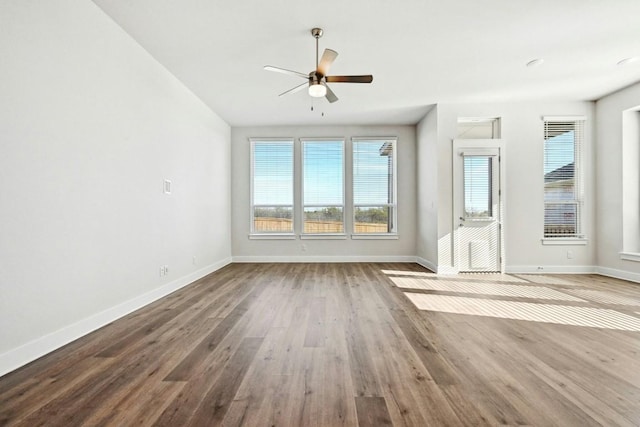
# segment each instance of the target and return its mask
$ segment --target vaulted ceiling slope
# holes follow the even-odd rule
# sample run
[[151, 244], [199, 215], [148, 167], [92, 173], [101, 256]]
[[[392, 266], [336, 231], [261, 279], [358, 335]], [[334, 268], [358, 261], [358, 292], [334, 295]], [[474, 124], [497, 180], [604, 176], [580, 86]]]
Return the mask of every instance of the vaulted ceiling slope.
[[[617, 66], [622, 59], [640, 57], [640, 0], [485, 0], [432, 1], [428, 0], [327, 0], [319, 3], [306, 0], [180, 0], [93, 0], [96, 4], [153, 56], [232, 126], [327, 124], [414, 124], [435, 103], [505, 102], [540, 100], [594, 100], [640, 80], [640, 60]], [[315, 68], [315, 42], [309, 31], [314, 27], [324, 28], [319, 49], [331, 48], [339, 53], [330, 74], [374, 74], [372, 85], [338, 84], [331, 86], [341, 100], [331, 105], [324, 99], [313, 99], [304, 91], [280, 98], [278, 94], [300, 83], [295, 77], [264, 71], [262, 66], [271, 65], [307, 73]], [[527, 62], [543, 58], [543, 64], [527, 67]]]

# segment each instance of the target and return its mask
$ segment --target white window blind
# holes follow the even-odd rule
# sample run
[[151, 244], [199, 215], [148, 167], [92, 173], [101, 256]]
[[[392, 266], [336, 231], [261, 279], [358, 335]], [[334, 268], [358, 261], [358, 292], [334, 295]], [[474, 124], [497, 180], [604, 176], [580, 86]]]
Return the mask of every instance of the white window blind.
[[484, 155], [473, 156], [465, 155], [463, 158], [463, 163], [464, 179], [463, 183], [464, 191], [464, 214], [465, 218], [493, 218], [492, 183], [492, 167], [493, 157]]
[[392, 139], [354, 139], [352, 140], [353, 160], [353, 181], [354, 233], [392, 233], [396, 232], [396, 140]]
[[579, 238], [583, 237], [581, 222], [582, 199], [581, 158], [581, 148], [584, 137], [584, 119], [573, 120], [569, 118], [545, 118], [544, 125], [544, 238], [560, 237]]
[[293, 233], [293, 139], [285, 140], [251, 140], [252, 150], [252, 205], [251, 209], [252, 227], [252, 233]]
[[344, 140], [302, 140], [303, 172], [303, 227], [304, 233], [311, 234], [344, 233]]

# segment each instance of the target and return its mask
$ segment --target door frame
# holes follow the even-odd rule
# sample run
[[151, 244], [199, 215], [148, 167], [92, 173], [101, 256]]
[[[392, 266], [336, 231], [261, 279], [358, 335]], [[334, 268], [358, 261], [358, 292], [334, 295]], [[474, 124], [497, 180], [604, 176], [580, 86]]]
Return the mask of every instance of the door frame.
[[459, 196], [464, 194], [462, 190], [463, 178], [456, 168], [456, 162], [464, 149], [476, 150], [489, 149], [498, 149], [498, 169], [499, 175], [498, 180], [499, 190], [498, 188], [499, 230], [498, 243], [500, 260], [499, 261], [500, 272], [504, 274], [506, 262], [504, 238], [505, 234], [506, 193], [506, 181], [505, 177], [506, 153], [505, 147], [507, 142], [503, 139], [452, 139], [452, 225], [452, 258], [454, 270], [458, 273], [460, 270], [458, 232], [459, 217], [463, 203]]

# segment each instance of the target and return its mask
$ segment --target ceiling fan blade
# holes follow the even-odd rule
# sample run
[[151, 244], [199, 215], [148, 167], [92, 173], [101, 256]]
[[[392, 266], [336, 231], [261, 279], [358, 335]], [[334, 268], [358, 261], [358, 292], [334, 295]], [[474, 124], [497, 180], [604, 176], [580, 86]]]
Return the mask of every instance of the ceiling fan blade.
[[325, 78], [327, 82], [338, 83], [371, 83], [373, 79], [373, 75], [355, 75], [351, 76], [326, 76]]
[[327, 100], [331, 103], [338, 101], [338, 98], [332, 90], [325, 84], [327, 91], [325, 96]]
[[317, 72], [325, 77], [330, 67], [338, 55], [336, 51], [329, 49], [325, 49], [318, 65]]
[[299, 85], [280, 94], [278, 95], [281, 96], [298, 92], [299, 91], [308, 86], [308, 82], [306, 82]]
[[272, 71], [295, 76], [301, 77], [305, 79], [307, 79], [310, 77], [306, 74], [278, 67], [271, 66], [267, 65], [268, 66], [264, 66], [264, 69], [268, 71]]

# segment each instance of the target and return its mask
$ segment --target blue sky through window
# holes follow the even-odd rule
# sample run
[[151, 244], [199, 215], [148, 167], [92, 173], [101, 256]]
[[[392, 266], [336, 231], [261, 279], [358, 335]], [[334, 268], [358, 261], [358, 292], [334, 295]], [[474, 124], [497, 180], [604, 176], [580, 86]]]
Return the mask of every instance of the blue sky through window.
[[[332, 206], [344, 204], [344, 140], [327, 140], [307, 140], [302, 143], [303, 165], [304, 205]], [[255, 205], [293, 205], [293, 141], [258, 141], [254, 142], [253, 161], [253, 196]], [[378, 206], [390, 203], [391, 168], [392, 153], [382, 154], [382, 149], [388, 141], [353, 141], [353, 179], [354, 203], [360, 205]]]
[[388, 141], [354, 141], [353, 148], [353, 178], [354, 204], [359, 205], [379, 206], [390, 203], [390, 190], [392, 167], [390, 162], [393, 162], [392, 153], [383, 153], [383, 148]]
[[545, 141], [545, 150], [544, 173], [546, 174], [574, 162], [575, 158], [574, 154], [575, 136], [575, 131], [569, 131], [553, 137], [549, 138]]
[[465, 216], [473, 216], [481, 214], [484, 216], [492, 216], [491, 201], [491, 156], [464, 156], [464, 162], [463, 166], [464, 172], [464, 198]]

